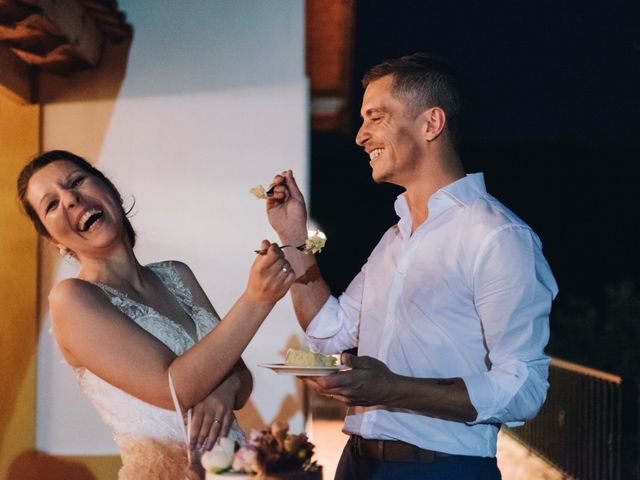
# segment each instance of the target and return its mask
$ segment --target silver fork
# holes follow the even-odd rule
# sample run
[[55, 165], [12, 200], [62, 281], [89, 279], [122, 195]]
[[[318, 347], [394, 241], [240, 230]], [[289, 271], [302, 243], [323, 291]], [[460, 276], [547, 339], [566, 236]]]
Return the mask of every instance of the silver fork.
[[274, 190], [277, 185], [276, 184], [272, 184], [266, 191], [265, 193], [267, 197], [272, 197], [274, 193]]
[[[280, 249], [287, 248], [295, 248], [300, 251], [304, 252], [306, 248], [306, 247], [307, 246], [304, 244], [296, 246], [290, 245], [285, 245], [279, 246]], [[260, 255], [264, 255], [266, 254], [268, 249], [262, 249], [260, 250], [254, 250], [254, 252]]]

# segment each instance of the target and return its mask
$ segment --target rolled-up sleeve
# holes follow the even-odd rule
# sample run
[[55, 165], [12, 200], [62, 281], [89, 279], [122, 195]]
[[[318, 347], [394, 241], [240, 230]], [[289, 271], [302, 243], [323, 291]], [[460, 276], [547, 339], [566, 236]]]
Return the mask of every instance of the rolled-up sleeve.
[[344, 293], [338, 298], [331, 296], [310, 323], [305, 332], [308, 343], [313, 351], [329, 354], [335, 354], [357, 346], [358, 340], [358, 332], [364, 283], [365, 269], [363, 268], [350, 284]]
[[558, 291], [557, 286], [550, 269], [542, 253], [540, 242], [530, 229], [520, 226], [508, 225], [493, 232], [481, 246], [473, 272], [473, 286], [475, 306], [480, 319], [487, 351], [488, 371], [463, 377], [472, 403], [477, 411], [477, 418], [469, 424], [484, 423], [503, 423], [516, 425], [535, 416], [546, 398], [549, 360], [543, 352], [549, 338], [549, 316], [552, 302]]

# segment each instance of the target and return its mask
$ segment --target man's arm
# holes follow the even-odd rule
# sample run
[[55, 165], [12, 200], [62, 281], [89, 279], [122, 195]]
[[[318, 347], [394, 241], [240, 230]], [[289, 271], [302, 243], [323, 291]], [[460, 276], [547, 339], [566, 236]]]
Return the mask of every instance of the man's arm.
[[297, 250], [285, 249], [285, 254], [297, 277], [295, 283], [291, 286], [290, 291], [295, 313], [299, 323], [305, 332], [313, 319], [325, 304], [330, 296], [330, 290], [322, 276], [314, 254], [306, 254]]
[[[314, 350], [326, 353], [337, 353], [357, 346], [358, 328], [364, 281], [364, 268], [354, 279], [339, 299], [331, 296], [329, 288], [322, 276], [314, 255], [301, 252], [293, 248], [282, 249], [296, 274], [296, 280], [290, 290], [294, 308], [299, 324], [307, 334], [307, 338]], [[270, 223], [281, 239], [282, 244], [296, 246], [304, 244], [307, 238], [307, 214], [304, 199], [290, 170], [274, 177], [274, 195], [267, 199], [267, 212]]]
[[[307, 225], [307, 213], [303, 195], [299, 189], [291, 171], [291, 169], [274, 177], [273, 195], [267, 199], [267, 212], [270, 223], [279, 236], [282, 244], [296, 246], [304, 244], [308, 236]], [[323, 279], [314, 255], [304, 253], [292, 248], [282, 249], [296, 274], [296, 281], [290, 290], [295, 312], [302, 329], [306, 331], [307, 327], [326, 302], [330, 295], [330, 289]]]
[[477, 313], [482, 324], [484, 340], [490, 364], [488, 371], [463, 377], [471, 400], [478, 411], [478, 417], [474, 423], [496, 423], [519, 422], [535, 417], [546, 397], [549, 359], [543, 352], [549, 338], [549, 318], [552, 301], [557, 293], [557, 286], [547, 262], [543, 255], [539, 241], [530, 229], [521, 225], [508, 225], [495, 231], [487, 240], [478, 255], [473, 274], [474, 298]]
[[407, 377], [393, 373], [384, 363], [371, 357], [357, 357], [347, 354], [342, 354], [341, 362], [352, 367], [349, 371], [340, 372], [324, 377], [305, 377], [306, 384], [320, 394], [330, 396], [350, 406], [365, 406], [382, 405], [389, 408], [403, 409], [431, 417], [462, 422], [470, 422], [476, 419], [477, 412], [470, 400], [465, 384], [460, 378], [444, 379], [431, 379]]

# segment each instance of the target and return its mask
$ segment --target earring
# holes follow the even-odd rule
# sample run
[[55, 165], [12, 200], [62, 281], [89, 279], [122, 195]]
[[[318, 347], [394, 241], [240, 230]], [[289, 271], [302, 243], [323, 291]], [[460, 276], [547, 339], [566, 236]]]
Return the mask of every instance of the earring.
[[74, 259], [74, 255], [73, 252], [66, 247], [61, 245], [58, 248], [59, 253], [64, 259], [68, 261]]

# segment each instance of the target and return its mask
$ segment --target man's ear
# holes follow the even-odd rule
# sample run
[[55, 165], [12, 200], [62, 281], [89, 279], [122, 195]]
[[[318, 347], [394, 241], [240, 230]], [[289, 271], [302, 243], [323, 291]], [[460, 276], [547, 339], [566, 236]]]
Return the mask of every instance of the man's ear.
[[441, 135], [445, 127], [446, 121], [446, 115], [443, 109], [439, 107], [432, 107], [422, 112], [423, 120], [423, 136], [426, 141], [433, 141]]

